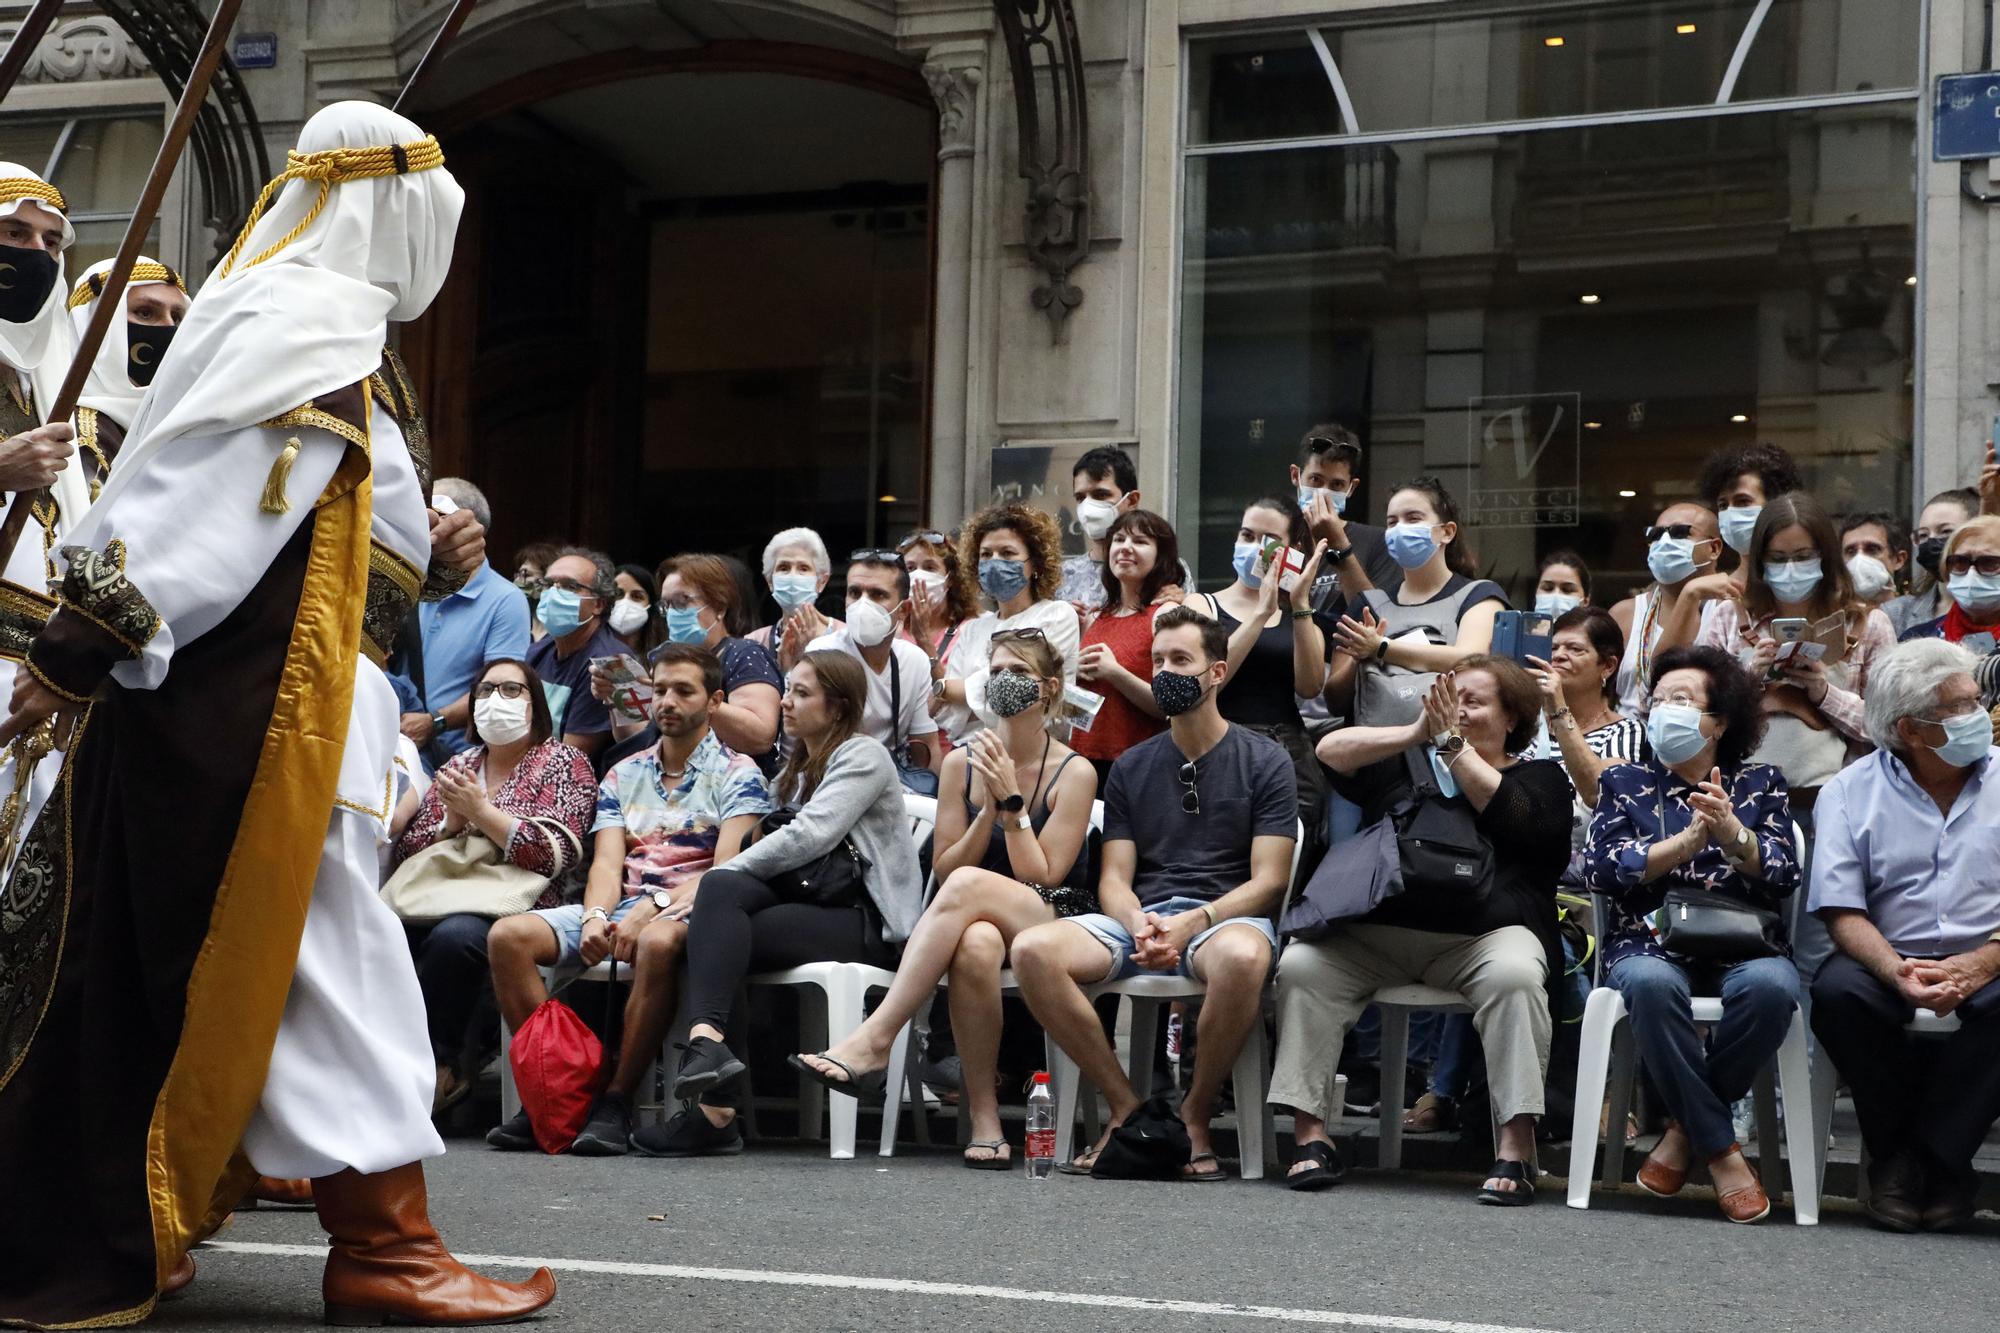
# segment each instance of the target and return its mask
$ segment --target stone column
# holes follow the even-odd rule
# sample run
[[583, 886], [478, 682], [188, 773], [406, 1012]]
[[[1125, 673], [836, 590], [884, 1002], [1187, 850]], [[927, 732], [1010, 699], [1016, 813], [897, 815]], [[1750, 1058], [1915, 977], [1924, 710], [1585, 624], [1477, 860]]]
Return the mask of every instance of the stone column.
[[973, 224], [975, 125], [982, 71], [978, 66], [953, 67], [930, 62], [922, 70], [939, 108], [939, 145], [935, 208], [936, 244], [932, 330], [929, 522], [950, 531], [962, 517], [966, 502], [967, 436]]

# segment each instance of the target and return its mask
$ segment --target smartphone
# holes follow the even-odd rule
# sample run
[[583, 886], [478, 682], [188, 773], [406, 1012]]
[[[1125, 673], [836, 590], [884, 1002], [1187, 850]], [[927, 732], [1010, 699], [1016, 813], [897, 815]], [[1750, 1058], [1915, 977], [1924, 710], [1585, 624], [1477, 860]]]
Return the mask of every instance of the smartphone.
[[1548, 661], [1552, 652], [1553, 616], [1542, 612], [1506, 610], [1496, 614], [1493, 628], [1491, 650], [1495, 656], [1505, 657], [1525, 665], [1530, 657]]

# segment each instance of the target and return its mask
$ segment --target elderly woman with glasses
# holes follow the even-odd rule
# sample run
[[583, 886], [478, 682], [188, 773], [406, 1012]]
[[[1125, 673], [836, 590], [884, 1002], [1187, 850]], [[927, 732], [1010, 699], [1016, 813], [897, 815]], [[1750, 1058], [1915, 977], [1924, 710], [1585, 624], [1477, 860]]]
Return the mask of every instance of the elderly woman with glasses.
[[[1783, 1042], [1802, 989], [1783, 930], [1781, 908], [1800, 878], [1784, 776], [1775, 767], [1748, 760], [1763, 736], [1762, 685], [1728, 653], [1712, 646], [1670, 649], [1657, 660], [1647, 718], [1650, 759], [1605, 769], [1582, 861], [1586, 882], [1611, 900], [1610, 925], [1603, 945], [1607, 982], [1623, 995], [1643, 1059], [1672, 1114], [1665, 1133], [1637, 1175], [1642, 1189], [1665, 1198], [1681, 1191], [1696, 1156], [1707, 1163], [1721, 1210], [1731, 1223], [1755, 1223], [1769, 1214], [1770, 1203], [1737, 1144], [1729, 1109]], [[1692, 1017], [1691, 997], [1720, 994], [1724, 1014], [1705, 1045]]]
[[[556, 907], [580, 883], [585, 837], [595, 810], [596, 784], [587, 756], [558, 737], [539, 676], [521, 660], [501, 659], [487, 663], [473, 683], [467, 749], [443, 765], [421, 798], [414, 790], [406, 793], [391, 822], [395, 865], [446, 839], [475, 834], [491, 841], [509, 863], [543, 877], [547, 885], [535, 906]], [[459, 912], [431, 924], [406, 924], [425, 1002], [437, 1071], [435, 1105], [440, 1111], [469, 1094], [493, 1032], [490, 1022], [472, 1026], [488, 973], [486, 943], [492, 916]]]
[[1996, 639], [2000, 639], [2000, 517], [1985, 515], [1968, 520], [1949, 535], [1938, 558], [1937, 579], [1948, 597], [1943, 615], [1911, 627], [1902, 637], [1906, 640], [1940, 639], [1966, 647], [1974, 653], [1973, 673], [1983, 707], [1991, 709], [2000, 704], [2000, 651], [1996, 651]]

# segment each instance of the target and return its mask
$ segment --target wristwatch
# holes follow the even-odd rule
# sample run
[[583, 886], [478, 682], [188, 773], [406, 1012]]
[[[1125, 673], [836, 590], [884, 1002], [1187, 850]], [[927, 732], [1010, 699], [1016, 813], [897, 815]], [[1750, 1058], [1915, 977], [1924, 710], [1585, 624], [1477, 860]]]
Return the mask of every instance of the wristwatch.
[[441, 713], [431, 713], [430, 720], [434, 737], [447, 728], [446, 720]]
[[1457, 733], [1448, 733], [1444, 736], [1439, 738], [1435, 743], [1440, 756], [1448, 760], [1458, 755], [1465, 745], [1464, 737]]
[[1354, 554], [1354, 548], [1351, 546], [1336, 550], [1329, 549], [1324, 558], [1329, 565], [1337, 565], [1344, 562]]
[[1008, 829], [1015, 831], [1032, 832], [1032, 820], [1025, 814], [1018, 814], [1009, 819], [1003, 821]]
[[1015, 814], [1025, 810], [1026, 798], [1019, 792], [1010, 796], [1002, 797], [995, 801], [995, 808], [1002, 813]]
[[671, 900], [670, 892], [665, 889], [655, 889], [651, 895], [652, 901], [657, 910], [661, 912], [668, 910]]
[[584, 914], [584, 920], [586, 924], [594, 918], [610, 923], [610, 913], [602, 907], [589, 907]]
[[1377, 648], [1373, 654], [1374, 659], [1379, 663], [1386, 664], [1386, 655], [1391, 641], [1385, 636], [1379, 640]]

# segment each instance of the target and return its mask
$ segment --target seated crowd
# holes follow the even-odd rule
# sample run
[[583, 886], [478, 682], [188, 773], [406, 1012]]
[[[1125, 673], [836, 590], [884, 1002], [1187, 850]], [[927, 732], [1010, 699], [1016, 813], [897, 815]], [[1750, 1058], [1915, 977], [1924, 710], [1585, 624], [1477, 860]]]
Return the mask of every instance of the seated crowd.
[[[761, 574], [777, 615], [759, 627], [751, 573], [727, 556], [685, 552], [651, 571], [581, 547], [528, 547], [516, 567], [423, 611], [400, 672], [411, 783], [395, 813], [391, 905], [445, 902], [435, 875], [484, 854], [504, 905], [406, 916], [429, 1013], [441, 1112], [466, 1095], [498, 1039], [536, 1014], [557, 978], [615, 959], [629, 983], [614, 1069], [569, 1151], [675, 1157], [741, 1152], [747, 976], [813, 962], [867, 962], [896, 976], [865, 1021], [790, 1063], [836, 1093], [882, 1104], [895, 1041], [912, 1023], [950, 1032], [969, 1168], [1006, 1171], [1016, 1155], [1001, 1121], [1004, 967], [1033, 1021], [1109, 1104], [1106, 1131], [1059, 1168], [1088, 1175], [1156, 1088], [1127, 1076], [1095, 988], [1147, 973], [1200, 980], [1199, 1002], [1178, 1005], [1187, 1181], [1225, 1178], [1210, 1132], [1239, 1054], [1272, 995], [1276, 1049], [1267, 1100], [1294, 1124], [1293, 1189], [1320, 1190], [1343, 1178], [1333, 1123], [1376, 1102], [1382, 1042], [1373, 1000], [1402, 985], [1451, 992], [1464, 1009], [1411, 1027], [1424, 1087], [1407, 1128], [1451, 1128], [1482, 1067], [1496, 1150], [1476, 1197], [1502, 1207], [1533, 1202], [1556, 1030], [1592, 981], [1620, 994], [1664, 1130], [1637, 1173], [1644, 1191], [1674, 1196], [1700, 1165], [1730, 1222], [1758, 1222], [1772, 1206], [1743, 1152], [1742, 1104], [1801, 1013], [1853, 1098], [1869, 1155], [1868, 1215], [1893, 1230], [1949, 1230], [1971, 1216], [1974, 1154], [2000, 1108], [2000, 469], [1928, 501], [1912, 530], [1890, 513], [1828, 514], [1774, 445], [1727, 449], [1644, 531], [1651, 582], [1612, 603], [1575, 551], [1542, 560], [1527, 621], [1480, 571], [1448, 488], [1422, 476], [1389, 491], [1379, 527], [1350, 511], [1364, 451], [1352, 433], [1329, 423], [1307, 433], [1288, 483], [1244, 511], [1226, 586], [1197, 592], [1172, 524], [1143, 506], [1129, 456], [1097, 448], [1075, 466], [1074, 513], [1088, 549], [1066, 557], [1054, 518], [1015, 503], [847, 557], [839, 617], [820, 610], [837, 569], [818, 533], [787, 528], [763, 546]], [[634, 1123], [639, 1084], [678, 1015], [687, 1035], [666, 1078], [679, 1109], [660, 1124]], [[537, 1146], [525, 1109], [489, 1133], [500, 1150]], [[1501, 626], [1546, 629], [1545, 648], [1496, 656]], [[905, 795], [935, 798], [928, 841], [913, 839]], [[452, 479], [438, 489], [487, 518], [477, 489]], [[1722, 1000], [1720, 1022], [1695, 1021], [1702, 997]]]

